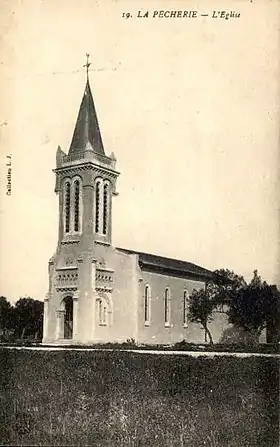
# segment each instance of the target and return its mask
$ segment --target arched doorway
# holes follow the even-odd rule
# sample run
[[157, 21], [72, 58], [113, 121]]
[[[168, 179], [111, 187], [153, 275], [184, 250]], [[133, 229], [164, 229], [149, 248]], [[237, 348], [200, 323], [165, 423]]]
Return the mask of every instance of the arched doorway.
[[64, 338], [67, 339], [71, 339], [73, 336], [73, 297], [69, 296], [65, 298], [64, 299], [63, 301], [65, 313], [64, 314]]

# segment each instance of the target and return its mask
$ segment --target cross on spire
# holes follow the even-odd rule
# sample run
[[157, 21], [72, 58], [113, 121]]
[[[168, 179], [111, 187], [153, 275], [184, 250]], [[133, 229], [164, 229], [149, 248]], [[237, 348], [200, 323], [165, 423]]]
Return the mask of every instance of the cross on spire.
[[86, 53], [86, 59], [87, 57], [86, 64], [82, 66], [86, 68], [87, 81], [88, 80], [88, 76], [89, 68], [91, 64], [89, 61], [90, 54]]

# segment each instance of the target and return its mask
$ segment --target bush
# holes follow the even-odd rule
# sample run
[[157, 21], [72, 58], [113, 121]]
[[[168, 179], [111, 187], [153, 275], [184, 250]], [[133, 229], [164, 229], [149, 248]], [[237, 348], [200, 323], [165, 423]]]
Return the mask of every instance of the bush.
[[244, 330], [244, 329], [233, 326], [232, 326], [225, 329], [221, 337], [220, 342], [222, 344], [236, 344], [249, 346], [258, 345], [258, 336]]

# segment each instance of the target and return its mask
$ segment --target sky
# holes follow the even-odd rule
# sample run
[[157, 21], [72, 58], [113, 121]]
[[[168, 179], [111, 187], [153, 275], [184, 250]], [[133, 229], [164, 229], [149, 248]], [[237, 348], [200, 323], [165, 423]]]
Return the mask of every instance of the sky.
[[[53, 190], [56, 146], [68, 151], [85, 85], [85, 53], [90, 53], [91, 67], [89, 75], [106, 154], [114, 152], [121, 175], [118, 180], [118, 195], [113, 202], [113, 245], [190, 261], [210, 269], [228, 268], [250, 279], [255, 268], [267, 282], [280, 284], [279, 235], [279, 103], [280, 95], [279, 70], [279, 46], [280, 4], [278, 0], [176, 1], [70, 0], [0, 0], [0, 149], [1, 153], [0, 200], [0, 294], [13, 301], [25, 295], [43, 300], [48, 286], [48, 261], [56, 249], [58, 226], [58, 199]], [[198, 10], [198, 19], [152, 18], [154, 10]], [[211, 18], [213, 9], [240, 12], [240, 18], [226, 20]], [[7, 194], [7, 154], [12, 156], [12, 195]], [[150, 12], [148, 18], [137, 18], [138, 10]], [[133, 16], [129, 20], [121, 16], [128, 12]], [[199, 13], [209, 13], [209, 17], [201, 17]]]

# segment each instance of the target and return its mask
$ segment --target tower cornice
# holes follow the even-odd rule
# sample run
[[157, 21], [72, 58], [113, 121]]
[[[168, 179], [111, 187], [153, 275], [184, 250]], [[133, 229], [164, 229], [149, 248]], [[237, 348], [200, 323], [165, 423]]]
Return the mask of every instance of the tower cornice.
[[78, 172], [86, 169], [87, 170], [96, 170], [94, 171], [99, 172], [102, 174], [106, 173], [111, 176], [116, 177], [120, 175], [120, 172], [116, 171], [115, 170], [108, 167], [101, 166], [91, 162], [84, 162], [77, 164], [78, 163], [72, 164], [71, 164], [59, 167], [60, 168], [53, 169], [53, 172], [57, 174], [62, 174]]

